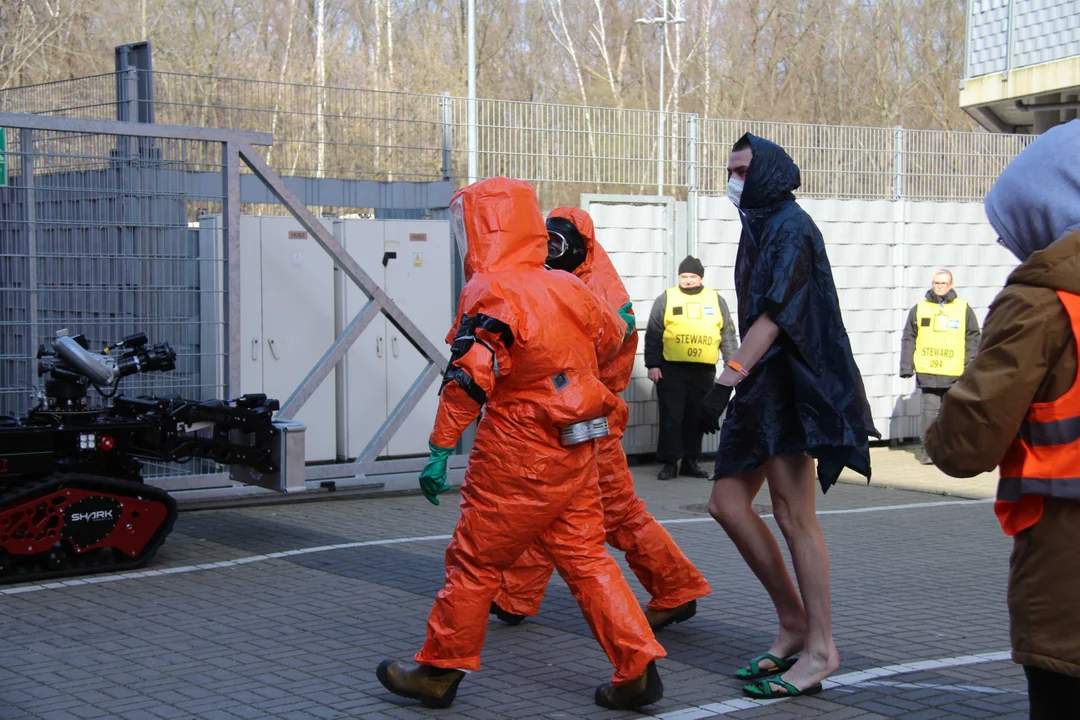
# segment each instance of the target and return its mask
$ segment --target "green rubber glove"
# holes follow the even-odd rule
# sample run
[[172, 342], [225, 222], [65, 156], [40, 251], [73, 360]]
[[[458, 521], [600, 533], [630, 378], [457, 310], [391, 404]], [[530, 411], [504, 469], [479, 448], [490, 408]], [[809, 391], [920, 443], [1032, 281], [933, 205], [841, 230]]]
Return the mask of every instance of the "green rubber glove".
[[618, 314], [627, 324], [627, 330], [624, 338], [624, 342], [630, 337], [637, 328], [637, 324], [636, 317], [630, 312], [632, 307], [632, 302], [628, 302], [617, 310]]
[[419, 483], [423, 494], [428, 501], [437, 506], [440, 504], [437, 495], [447, 491], [451, 487], [446, 483], [447, 473], [447, 462], [449, 457], [453, 452], [454, 448], [440, 448], [429, 441], [430, 457], [420, 474]]

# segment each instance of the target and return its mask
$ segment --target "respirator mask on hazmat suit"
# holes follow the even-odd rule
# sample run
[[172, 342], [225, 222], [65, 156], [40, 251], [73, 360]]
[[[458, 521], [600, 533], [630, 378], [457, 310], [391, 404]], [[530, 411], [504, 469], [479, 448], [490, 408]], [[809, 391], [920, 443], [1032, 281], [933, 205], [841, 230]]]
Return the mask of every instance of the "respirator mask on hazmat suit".
[[585, 259], [585, 252], [584, 241], [574, 223], [567, 218], [556, 217], [547, 219], [546, 226], [548, 233], [548, 253], [545, 265], [549, 268], [573, 273]]

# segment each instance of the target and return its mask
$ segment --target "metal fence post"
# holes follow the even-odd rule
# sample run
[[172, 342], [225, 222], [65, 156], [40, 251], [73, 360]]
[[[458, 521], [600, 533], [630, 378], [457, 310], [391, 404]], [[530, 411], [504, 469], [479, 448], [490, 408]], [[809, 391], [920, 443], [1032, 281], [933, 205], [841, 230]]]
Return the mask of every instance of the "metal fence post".
[[241, 396], [241, 288], [240, 205], [239, 201], [240, 187], [240, 166], [239, 149], [234, 142], [223, 142], [222, 150], [223, 198], [222, 202], [223, 234], [223, 244], [225, 263], [224, 279], [226, 298], [225, 336], [227, 349], [226, 374], [227, 397], [234, 398]]
[[901, 200], [904, 190], [904, 149], [903, 145], [904, 133], [903, 127], [898, 125], [894, 127], [894, 167], [893, 200]]
[[698, 181], [697, 177], [698, 149], [698, 114], [690, 114], [687, 118], [687, 168], [686, 172], [687, 192], [688, 240], [689, 247], [688, 251], [690, 255], [698, 257], [698, 238], [700, 219], [698, 215]]
[[[891, 324], [889, 328], [891, 355], [893, 360], [892, 367], [898, 367], [904, 307], [906, 300], [906, 250], [905, 246], [906, 224], [906, 202], [904, 198], [904, 128], [897, 125], [894, 129], [894, 167], [892, 227], [893, 234], [892, 253], [893, 275], [893, 307], [890, 316]], [[904, 406], [904, 381], [894, 373], [892, 379], [893, 394], [895, 398], [894, 406]], [[906, 435], [905, 431], [889, 428], [889, 439], [904, 439]], [[904, 417], [902, 413], [898, 417]]]
[[443, 181], [451, 179], [451, 166], [452, 158], [451, 154], [452, 140], [452, 134], [451, 130], [452, 122], [452, 117], [450, 95], [449, 91], [444, 91], [441, 98], [440, 103], [442, 123], [442, 164], [441, 173]]
[[[126, 121], [132, 123], [138, 122], [138, 75], [135, 67], [128, 65], [123, 80], [125, 87], [125, 93]], [[129, 158], [138, 156], [138, 139], [132, 136], [124, 140]]]
[[[39, 304], [38, 289], [37, 234], [37, 215], [35, 174], [33, 150], [33, 130], [28, 128], [20, 129], [21, 174], [26, 192], [27, 258], [27, 287], [28, 291], [27, 318], [29, 328], [28, 339], [28, 357], [33, 357], [37, 343]], [[36, 388], [36, 372], [29, 372], [30, 383]]]

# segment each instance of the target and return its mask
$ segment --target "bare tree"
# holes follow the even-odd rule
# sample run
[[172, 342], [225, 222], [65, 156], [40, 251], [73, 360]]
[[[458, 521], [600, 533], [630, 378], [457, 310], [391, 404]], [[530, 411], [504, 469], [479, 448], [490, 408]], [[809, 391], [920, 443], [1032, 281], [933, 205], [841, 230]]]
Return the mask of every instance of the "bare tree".
[[[112, 71], [112, 47], [131, 41], [132, 28], [153, 42], [157, 70], [431, 93], [465, 91], [465, 0], [0, 0], [0, 84], [5, 87]], [[956, 86], [963, 68], [965, 0], [667, 0], [672, 13], [687, 17], [687, 25], [668, 25], [665, 67], [672, 77], [663, 106], [668, 110], [698, 112], [706, 116], [957, 129], [974, 126], [956, 103]], [[481, 97], [652, 109], [656, 105], [655, 78], [659, 70], [655, 35], [634, 24], [653, 0], [487, 0], [477, 4], [478, 75]], [[334, 93], [317, 93], [310, 101], [321, 121], [304, 129], [291, 113], [304, 100], [279, 86], [267, 100], [273, 131], [307, 132], [306, 159], [297, 154], [288, 159], [309, 168], [325, 167], [334, 151], [325, 141], [344, 111]], [[595, 150], [597, 114], [582, 115]], [[374, 152], [373, 128], [367, 128], [366, 156]], [[227, 110], [203, 107], [202, 116]]]

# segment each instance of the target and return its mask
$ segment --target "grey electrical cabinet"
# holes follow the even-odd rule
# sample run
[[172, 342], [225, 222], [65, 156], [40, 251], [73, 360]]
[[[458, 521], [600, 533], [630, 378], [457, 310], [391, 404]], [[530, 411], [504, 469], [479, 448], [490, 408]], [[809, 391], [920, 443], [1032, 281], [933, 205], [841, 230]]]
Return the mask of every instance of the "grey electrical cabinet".
[[[452, 272], [448, 222], [432, 220], [389, 220], [345, 219], [335, 222], [335, 235], [349, 253], [419, 329], [438, 347], [445, 347], [444, 339], [453, 319]], [[425, 367], [427, 361], [393, 324], [381, 314], [364, 330], [339, 368], [338, 453], [341, 459], [352, 459], [358, 456]], [[438, 382], [434, 383], [379, 456], [426, 455], [438, 401]], [[339, 269], [337, 279], [339, 332], [366, 303], [366, 295]]]
[[[264, 393], [285, 402], [368, 299], [293, 217], [240, 216], [240, 289], [241, 393]], [[424, 369], [427, 360], [382, 313], [371, 322], [332, 375], [326, 378], [293, 419], [304, 424], [306, 462], [327, 462], [356, 458]], [[322, 219], [323, 225], [436, 347], [442, 347], [452, 320], [452, 274], [448, 222], [430, 220]], [[225, 393], [225, 310], [223, 240], [220, 215], [199, 218], [202, 346], [218, 350], [203, 353], [202, 374], [209, 398]], [[381, 452], [380, 457], [426, 455], [438, 401], [436, 381]]]
[[[334, 341], [334, 295], [332, 283], [334, 264], [331, 258], [293, 217], [241, 216], [241, 292], [241, 345], [244, 353], [240, 387], [244, 393], [260, 392], [284, 402], [299, 385]], [[305, 425], [305, 455], [308, 462], [333, 461], [336, 455], [335, 433], [336, 399], [333, 379], [326, 379], [293, 418]], [[323, 226], [331, 233], [333, 221], [322, 219]]]
[[[240, 216], [240, 328], [241, 366], [240, 393], [264, 393], [283, 402], [290, 396], [334, 341], [334, 264], [329, 256], [293, 217]], [[224, 261], [222, 223], [220, 215], [201, 216], [199, 223], [200, 241], [201, 309], [203, 346], [217, 348], [217, 352], [204, 352], [203, 378], [213, 378], [221, 393], [210, 393], [217, 398], [226, 391], [225, 360], [228, 346], [224, 333], [225, 304]], [[324, 381], [293, 418], [305, 425], [305, 453], [307, 462], [334, 461], [336, 454], [335, 434], [336, 398], [333, 378]], [[330, 232], [332, 220], [321, 221]]]

